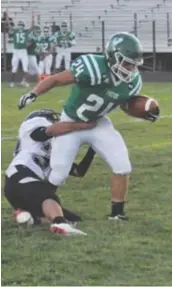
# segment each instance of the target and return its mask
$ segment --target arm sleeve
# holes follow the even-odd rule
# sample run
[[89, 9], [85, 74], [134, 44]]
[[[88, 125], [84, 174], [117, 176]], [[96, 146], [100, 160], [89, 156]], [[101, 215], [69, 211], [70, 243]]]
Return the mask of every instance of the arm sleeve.
[[[46, 119], [42, 117], [36, 117], [25, 121], [24, 121], [20, 127], [19, 132], [19, 137], [21, 138], [27, 134], [29, 136], [34, 140], [37, 141], [45, 141], [43, 140], [39, 140], [40, 138], [44, 138], [46, 128], [53, 124]], [[35, 138], [35, 139], [33, 138], [34, 136]], [[44, 136], [43, 134], [44, 132]]]
[[90, 147], [87, 152], [86, 154], [79, 164], [74, 163], [72, 166], [70, 173], [70, 175], [78, 177], [83, 177], [85, 175], [89, 168], [94, 158], [95, 152], [91, 147]]
[[94, 86], [98, 84], [100, 79], [99, 78], [95, 69], [92, 55], [86, 54], [88, 55], [83, 55], [77, 58], [72, 62], [71, 67], [71, 71], [77, 82], [77, 83], [87, 85]]
[[46, 133], [46, 127], [40, 127], [38, 128], [33, 131], [32, 132], [30, 135], [31, 138], [35, 141], [39, 142], [43, 142], [53, 137], [51, 136], [47, 136]]

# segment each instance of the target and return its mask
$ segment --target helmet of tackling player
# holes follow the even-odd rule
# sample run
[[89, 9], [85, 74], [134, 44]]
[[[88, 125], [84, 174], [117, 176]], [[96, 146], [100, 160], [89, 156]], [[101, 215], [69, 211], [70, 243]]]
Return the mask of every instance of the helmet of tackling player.
[[41, 110], [35, 111], [29, 114], [25, 120], [25, 121], [36, 117], [43, 117], [47, 119], [49, 121], [53, 123], [53, 122], [58, 121], [59, 121], [60, 117], [60, 113], [53, 111], [55, 110], [47, 109], [43, 109]]
[[67, 21], [63, 21], [61, 24], [61, 32], [63, 33], [67, 33], [68, 29], [68, 22]]
[[24, 21], [19, 21], [18, 24], [18, 29], [22, 31], [23, 29], [24, 31], [25, 25]]
[[48, 26], [44, 26], [43, 31], [44, 36], [47, 37], [50, 35], [50, 28]]
[[105, 55], [108, 65], [115, 76], [122, 81], [129, 83], [133, 78], [135, 74], [135, 73], [138, 69], [137, 67], [143, 64], [143, 52], [141, 43], [140, 43], [139, 39], [132, 34], [125, 32], [119, 32], [111, 37], [106, 46], [105, 53]]

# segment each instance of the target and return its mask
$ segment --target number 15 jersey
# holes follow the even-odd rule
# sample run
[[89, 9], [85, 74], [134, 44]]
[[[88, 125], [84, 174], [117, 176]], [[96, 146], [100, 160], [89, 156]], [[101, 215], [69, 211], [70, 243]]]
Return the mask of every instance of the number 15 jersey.
[[76, 80], [76, 83], [72, 87], [71, 93], [64, 107], [65, 113], [71, 118], [77, 121], [94, 121], [98, 119], [114, 109], [118, 106], [123, 102], [128, 100], [129, 98], [138, 94], [142, 86], [142, 81], [139, 72], [135, 72], [133, 79], [130, 83], [126, 83], [121, 81], [116, 82], [115, 76], [111, 73], [110, 69], [107, 65], [105, 57], [97, 55], [88, 54], [79, 57], [72, 63], [71, 68], [72, 73]]

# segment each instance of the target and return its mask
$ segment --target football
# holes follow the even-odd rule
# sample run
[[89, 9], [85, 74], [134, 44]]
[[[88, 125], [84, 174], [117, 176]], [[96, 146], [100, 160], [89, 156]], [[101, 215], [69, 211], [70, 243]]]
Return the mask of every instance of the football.
[[159, 105], [157, 101], [156, 100], [145, 95], [138, 95], [140, 96], [133, 97], [126, 103], [128, 104], [123, 105], [122, 108], [126, 113], [130, 115], [135, 117], [144, 118], [147, 111], [153, 112]]

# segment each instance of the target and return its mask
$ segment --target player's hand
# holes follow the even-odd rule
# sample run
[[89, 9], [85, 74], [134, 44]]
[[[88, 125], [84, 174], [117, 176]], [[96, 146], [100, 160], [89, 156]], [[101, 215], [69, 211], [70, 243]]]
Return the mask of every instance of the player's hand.
[[160, 115], [160, 111], [159, 107], [157, 107], [152, 111], [150, 111], [146, 112], [145, 117], [145, 119], [150, 121], [153, 122], [154, 122], [159, 119]]
[[33, 93], [31, 92], [29, 93], [28, 93], [22, 96], [19, 101], [18, 106], [19, 110], [23, 108], [29, 104], [35, 101], [37, 96]]

